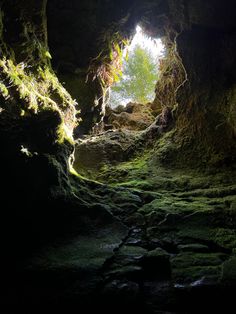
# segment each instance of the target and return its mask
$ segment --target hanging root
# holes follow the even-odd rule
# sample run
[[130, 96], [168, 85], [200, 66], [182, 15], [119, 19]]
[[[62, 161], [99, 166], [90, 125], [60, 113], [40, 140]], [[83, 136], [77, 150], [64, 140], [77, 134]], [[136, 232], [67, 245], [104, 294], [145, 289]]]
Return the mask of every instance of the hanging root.
[[161, 109], [168, 107], [173, 109], [177, 107], [176, 97], [179, 90], [188, 80], [188, 76], [185, 68], [177, 50], [177, 38], [179, 34], [170, 29], [166, 29], [166, 35], [164, 39], [164, 43], [167, 49], [166, 56], [160, 62], [159, 72], [159, 76], [155, 91], [156, 93], [156, 97], [154, 103]]

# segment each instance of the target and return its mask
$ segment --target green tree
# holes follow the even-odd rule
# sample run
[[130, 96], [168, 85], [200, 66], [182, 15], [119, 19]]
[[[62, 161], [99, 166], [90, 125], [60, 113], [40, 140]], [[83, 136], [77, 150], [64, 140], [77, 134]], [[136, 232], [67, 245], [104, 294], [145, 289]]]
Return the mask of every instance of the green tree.
[[122, 75], [119, 81], [112, 86], [111, 91], [111, 96], [110, 103], [113, 108], [123, 102], [128, 101], [136, 102], [144, 104], [154, 99], [154, 94], [155, 86], [157, 79], [157, 63], [151, 52], [146, 48], [142, 48], [138, 43], [130, 54], [128, 60], [124, 62]]

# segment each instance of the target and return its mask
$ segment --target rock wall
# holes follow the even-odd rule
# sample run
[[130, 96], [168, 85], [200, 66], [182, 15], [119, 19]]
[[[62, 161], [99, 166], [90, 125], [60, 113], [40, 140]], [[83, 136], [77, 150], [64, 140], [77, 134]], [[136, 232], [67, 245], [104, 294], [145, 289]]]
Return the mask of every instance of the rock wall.
[[182, 89], [178, 92], [177, 99], [179, 106], [176, 112], [176, 127], [178, 140], [182, 147], [179, 149], [180, 159], [185, 155], [185, 159], [191, 159], [200, 161], [204, 164], [222, 165], [235, 162], [235, 73], [236, 65], [233, 51], [235, 50], [236, 38], [234, 20], [231, 13], [233, 9], [233, 2], [224, 3], [220, 1], [207, 3], [200, 6], [200, 1], [189, 3], [189, 20], [192, 26], [187, 30], [183, 31], [178, 38], [178, 49], [183, 61], [188, 77], [188, 81]]
[[[43, 241], [43, 234], [53, 234], [55, 229], [52, 225], [53, 220], [57, 226], [54, 214], [55, 209], [48, 210], [55, 200], [66, 195], [70, 187], [68, 176], [69, 170], [69, 158], [73, 151], [73, 143], [72, 134], [75, 123], [75, 114], [74, 101], [58, 80], [50, 64], [51, 55], [48, 50], [47, 40], [46, 1], [0, 1], [1, 18], [0, 37], [0, 88], [1, 92], [0, 99], [0, 130], [1, 152], [0, 162], [1, 168], [1, 215], [4, 225], [1, 231], [4, 236], [4, 246], [10, 255], [24, 254], [29, 247], [36, 246], [38, 242]], [[60, 207], [64, 207], [61, 202]]]

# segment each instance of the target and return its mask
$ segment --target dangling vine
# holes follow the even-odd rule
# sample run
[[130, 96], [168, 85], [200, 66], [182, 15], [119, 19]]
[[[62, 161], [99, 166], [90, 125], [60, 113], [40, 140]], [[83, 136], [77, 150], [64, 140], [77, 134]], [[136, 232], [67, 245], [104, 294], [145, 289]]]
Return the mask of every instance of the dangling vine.
[[166, 35], [163, 40], [166, 48], [166, 55], [161, 61], [160, 59], [159, 76], [158, 81], [156, 87], [156, 97], [154, 101], [161, 109], [168, 107], [174, 109], [177, 104], [176, 99], [177, 93], [182, 86], [188, 81], [188, 76], [186, 70], [184, 66], [181, 58], [177, 50], [177, 39], [179, 34], [170, 29], [166, 29]]

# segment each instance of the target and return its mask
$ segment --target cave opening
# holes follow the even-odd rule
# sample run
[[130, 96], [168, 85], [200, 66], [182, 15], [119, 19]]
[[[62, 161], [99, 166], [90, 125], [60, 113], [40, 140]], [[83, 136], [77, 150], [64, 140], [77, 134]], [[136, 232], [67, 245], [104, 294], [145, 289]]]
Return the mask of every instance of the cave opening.
[[[109, 51], [109, 57], [105, 55], [101, 57], [102, 64], [96, 68], [94, 77], [97, 76], [102, 90], [100, 97], [95, 94], [94, 106], [98, 108], [100, 102], [100, 113], [101, 119], [92, 126], [88, 133], [95, 136], [109, 130], [113, 130], [143, 131], [149, 127], [155, 120], [157, 116], [163, 109], [156, 102], [156, 87], [162, 80], [165, 85], [166, 76], [161, 73], [163, 68], [162, 64], [169, 63], [172, 56], [167, 48], [168, 41], [164, 34], [150, 24], [148, 27], [141, 22], [125, 32], [115, 32], [110, 36]], [[172, 39], [169, 39], [169, 48], [173, 45]], [[173, 72], [170, 65], [170, 72]], [[92, 64], [92, 72], [94, 65]]]
[[[93, 113], [93, 117], [98, 117], [98, 121], [91, 125], [89, 131], [76, 141], [73, 167], [80, 174], [90, 179], [107, 180], [106, 166], [110, 165], [108, 169], [121, 163], [125, 166], [125, 162], [132, 162], [136, 157], [143, 161], [145, 157], [146, 149], [152, 147], [157, 138], [161, 139], [163, 135], [174, 127], [174, 112], [178, 106], [176, 97], [178, 90], [188, 81], [188, 76], [178, 50], [176, 39], [179, 35], [171, 27], [161, 30], [152, 23], [141, 23], [135, 25], [125, 33], [112, 31], [109, 35], [108, 48], [103, 55], [103, 49], [90, 65], [90, 76], [99, 82], [101, 94], [95, 93]], [[114, 177], [115, 182], [121, 180]], [[122, 176], [121, 181], [125, 178]]]
[[[160, 27], [151, 20], [143, 23], [144, 19], [140, 19], [124, 30], [118, 28], [106, 30], [103, 34], [103, 40], [97, 56], [90, 61], [88, 83], [94, 81], [98, 83], [98, 87], [94, 95], [91, 115], [93, 119], [89, 129], [76, 141], [73, 167], [80, 175], [103, 182], [107, 182], [107, 175], [110, 176], [111, 168], [120, 164], [125, 167], [127, 162], [131, 164], [135, 157], [139, 159], [137, 167], [144, 161], [146, 152], [156, 145], [160, 145], [161, 149], [165, 146], [165, 140], [175, 132], [175, 115], [178, 109], [178, 103], [177, 94], [188, 81], [188, 75], [179, 52], [177, 40], [179, 33], [170, 26]], [[138, 100], [130, 96], [125, 87], [137, 79], [139, 81], [130, 87], [135, 91], [144, 93], [144, 98]], [[141, 63], [138, 59], [138, 71], [133, 75], [132, 71], [136, 50], [141, 51]], [[122, 174], [121, 178], [114, 176], [116, 182], [127, 180]], [[150, 82], [141, 71], [146, 73], [151, 78]], [[126, 72], [131, 68], [131, 74]], [[113, 181], [112, 176], [108, 180]], [[142, 66], [140, 71], [140, 62]], [[78, 128], [81, 128], [81, 123]]]
[[154, 100], [155, 96], [155, 86], [158, 79], [158, 74], [161, 61], [165, 54], [165, 47], [161, 38], [156, 38], [149, 36], [141, 26], [137, 25], [133, 38], [123, 50], [121, 57], [121, 68], [115, 81], [110, 88], [110, 92], [108, 104], [113, 109], [121, 105], [125, 106], [130, 102], [135, 102], [141, 104], [145, 104]]

